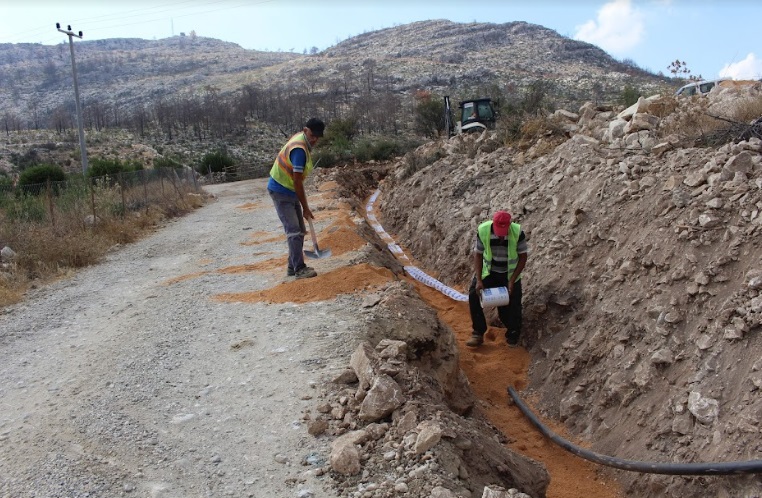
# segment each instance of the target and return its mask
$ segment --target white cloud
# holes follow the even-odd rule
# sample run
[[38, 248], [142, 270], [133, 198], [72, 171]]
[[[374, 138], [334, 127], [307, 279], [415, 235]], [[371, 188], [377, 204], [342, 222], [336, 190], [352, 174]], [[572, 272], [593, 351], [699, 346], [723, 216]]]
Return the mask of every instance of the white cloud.
[[757, 79], [762, 78], [762, 60], [756, 58], [755, 53], [749, 53], [745, 59], [736, 63], [726, 64], [719, 73], [720, 77], [729, 77], [737, 80], [750, 79]]
[[631, 0], [614, 0], [602, 6], [597, 15], [597, 20], [589, 20], [585, 24], [576, 27], [577, 31], [573, 38], [595, 44], [608, 52], [621, 54], [634, 47], [641, 42], [644, 32], [644, 17], [640, 10], [631, 6]]

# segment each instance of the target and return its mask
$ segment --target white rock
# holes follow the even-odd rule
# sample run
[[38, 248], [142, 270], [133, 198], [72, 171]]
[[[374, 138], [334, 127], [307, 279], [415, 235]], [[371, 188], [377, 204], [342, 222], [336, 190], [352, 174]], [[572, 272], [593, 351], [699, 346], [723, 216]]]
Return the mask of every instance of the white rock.
[[16, 254], [10, 247], [6, 246], [0, 250], [0, 261], [10, 261], [16, 257]]
[[719, 413], [719, 404], [717, 400], [702, 396], [698, 391], [693, 391], [689, 393], [688, 402], [688, 409], [698, 421], [706, 425], [711, 424], [715, 421]]

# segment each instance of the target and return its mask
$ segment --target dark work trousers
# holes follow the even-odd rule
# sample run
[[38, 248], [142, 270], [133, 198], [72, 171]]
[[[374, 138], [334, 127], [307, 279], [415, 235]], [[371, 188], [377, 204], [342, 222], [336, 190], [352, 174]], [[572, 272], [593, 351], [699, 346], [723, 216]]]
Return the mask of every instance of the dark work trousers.
[[[497, 307], [498, 315], [502, 323], [507, 329], [506, 336], [510, 335], [513, 342], [517, 341], [521, 331], [522, 321], [522, 291], [521, 280], [517, 280], [513, 286], [513, 291], [510, 295], [509, 305]], [[484, 311], [481, 305], [478, 292], [476, 290], [476, 277], [473, 277], [469, 291], [469, 305], [472, 324], [474, 334], [482, 335], [487, 331], [487, 326]], [[508, 287], [508, 278], [507, 274], [495, 273], [483, 278], [483, 283], [485, 288], [503, 287]]]
[[285, 231], [289, 253], [288, 264], [288, 270], [298, 271], [305, 266], [303, 248], [305, 228], [302, 209], [300, 202], [296, 196], [290, 196], [274, 192], [267, 190], [273, 201], [276, 211]]

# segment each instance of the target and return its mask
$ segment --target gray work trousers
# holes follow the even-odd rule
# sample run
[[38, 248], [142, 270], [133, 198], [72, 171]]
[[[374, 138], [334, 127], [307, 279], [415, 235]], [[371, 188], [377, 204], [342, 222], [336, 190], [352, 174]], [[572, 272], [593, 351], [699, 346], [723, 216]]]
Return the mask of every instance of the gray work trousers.
[[267, 190], [273, 201], [278, 216], [283, 226], [286, 235], [289, 254], [288, 261], [288, 270], [298, 271], [305, 266], [303, 250], [304, 240], [304, 236], [306, 232], [304, 221], [302, 208], [298, 197], [274, 192]]

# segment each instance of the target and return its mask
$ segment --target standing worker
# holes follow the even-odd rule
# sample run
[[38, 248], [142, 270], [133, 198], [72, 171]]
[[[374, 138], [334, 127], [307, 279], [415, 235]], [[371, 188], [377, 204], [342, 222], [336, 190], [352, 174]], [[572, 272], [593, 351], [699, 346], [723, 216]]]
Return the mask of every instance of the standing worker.
[[473, 329], [472, 336], [466, 345], [472, 347], [477, 347], [483, 344], [483, 337], [487, 329], [486, 321], [479, 295], [484, 288], [507, 287], [509, 294], [509, 304], [498, 307], [498, 316], [507, 329], [505, 335], [508, 345], [515, 348], [518, 344], [522, 323], [522, 297], [521, 274], [526, 264], [528, 249], [524, 233], [518, 223], [512, 223], [510, 214], [505, 211], [496, 211], [491, 221], [485, 221], [478, 226], [476, 239], [473, 251], [473, 262], [475, 273], [469, 289], [469, 306]]
[[302, 131], [291, 137], [279, 152], [271, 169], [267, 190], [274, 203], [275, 208], [286, 234], [289, 253], [287, 272], [287, 276], [294, 276], [298, 279], [315, 277], [318, 273], [312, 268], [307, 266], [304, 261], [303, 246], [306, 231], [304, 219], [315, 219], [308, 205], [303, 183], [313, 168], [311, 149], [323, 135], [325, 127], [323, 120], [312, 118], [307, 121]]

